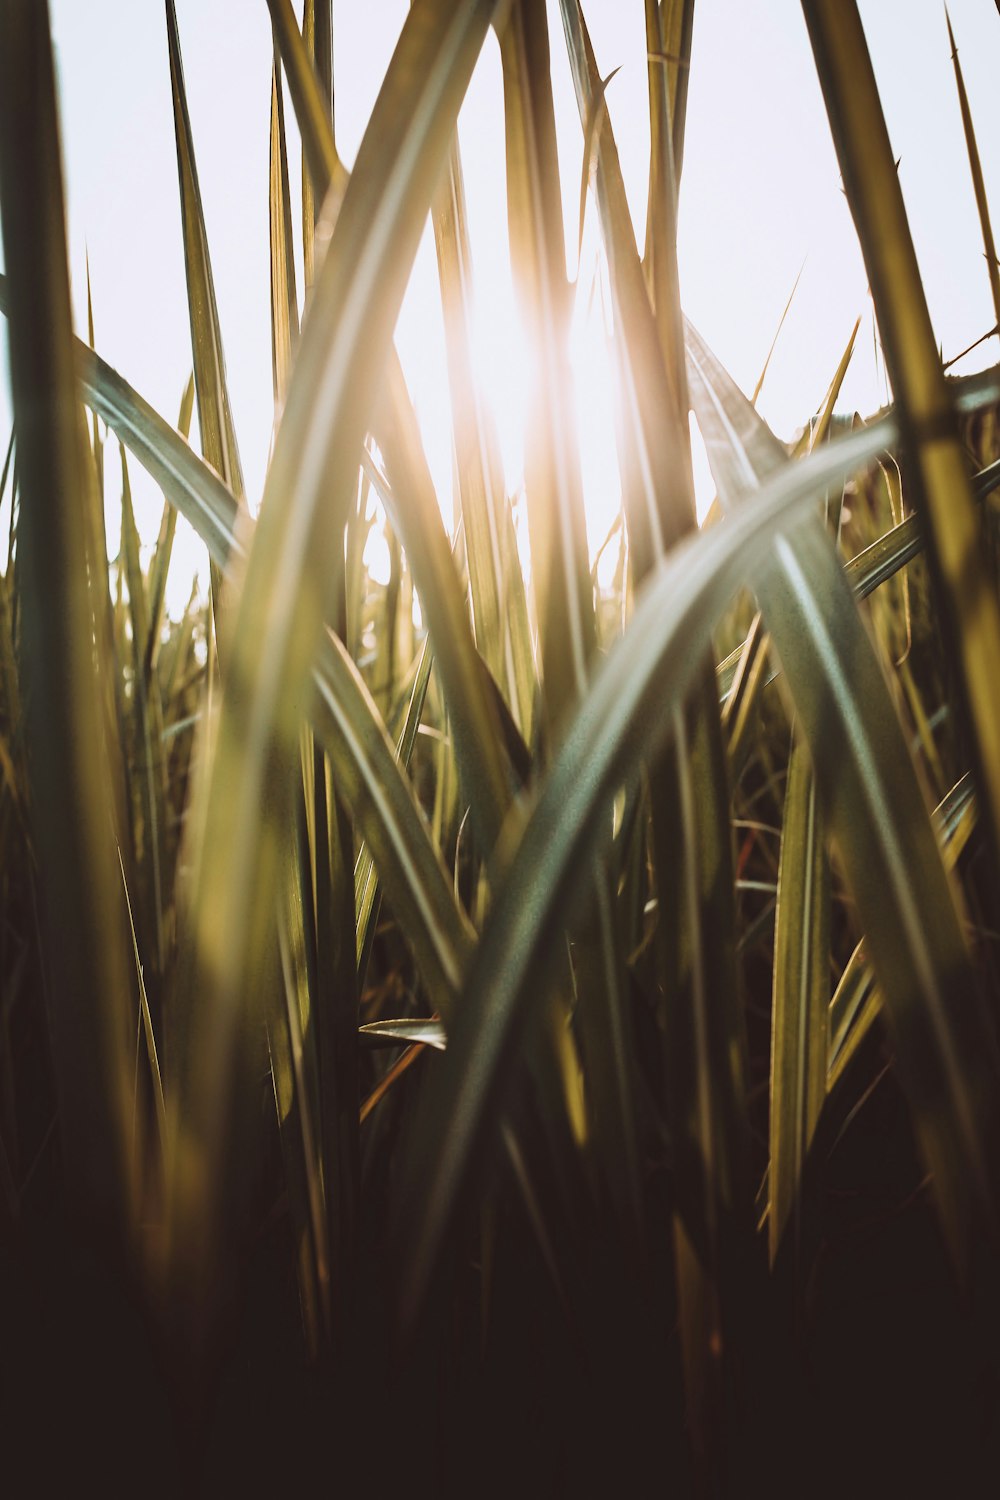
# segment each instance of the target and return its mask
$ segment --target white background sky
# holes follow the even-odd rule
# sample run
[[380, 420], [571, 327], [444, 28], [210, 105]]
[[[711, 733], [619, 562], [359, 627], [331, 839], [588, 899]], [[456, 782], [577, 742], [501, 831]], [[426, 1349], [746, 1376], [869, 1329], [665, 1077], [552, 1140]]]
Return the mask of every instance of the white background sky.
[[[886, 399], [876, 368], [865, 274], [840, 182], [799, 0], [697, 0], [680, 221], [682, 294], [687, 312], [745, 390], [753, 387], [799, 267], [806, 266], [759, 404], [778, 434], [789, 437], [819, 405], [858, 314], [865, 318], [841, 405], [868, 414]], [[172, 422], [191, 363], [163, 4], [158, 0], [50, 0], [60, 88], [71, 274], [79, 332], [86, 333], [84, 251], [89, 248], [98, 350]], [[265, 0], [176, 0], [181, 43], [237, 432], [252, 502], [262, 489], [272, 421], [268, 295], [268, 148], [271, 36]], [[993, 319], [941, 0], [860, 0], [937, 336], [948, 358], [987, 330]], [[506, 250], [502, 107], [498, 47], [491, 34], [460, 119], [479, 299], [479, 359], [498, 410], [510, 486], [518, 480], [518, 345]], [[602, 75], [621, 65], [607, 95], [639, 236], [644, 222], [648, 137], [642, 0], [583, 0]], [[341, 154], [351, 163], [406, 12], [406, 0], [334, 0], [336, 123]], [[432, 240], [424, 241], [397, 337], [447, 514], [451, 480], [447, 396]], [[1000, 219], [1000, 18], [993, 0], [953, 0], [950, 9], [975, 120], [987, 188]], [[595, 329], [580, 328], [579, 390], [592, 536], [598, 540], [617, 505], [615, 464]], [[549, 0], [550, 34], [570, 260], [574, 261], [582, 140], [555, 2]], [[161, 501], [132, 468], [146, 536], [154, 535]], [[177, 560], [174, 599], [183, 599], [200, 552], [188, 543]], [[4, 352], [0, 397], [0, 436], [5, 442], [10, 419]], [[1000, 358], [993, 339], [959, 368], [972, 369]], [[596, 232], [592, 213], [584, 255], [584, 281], [593, 272]]]

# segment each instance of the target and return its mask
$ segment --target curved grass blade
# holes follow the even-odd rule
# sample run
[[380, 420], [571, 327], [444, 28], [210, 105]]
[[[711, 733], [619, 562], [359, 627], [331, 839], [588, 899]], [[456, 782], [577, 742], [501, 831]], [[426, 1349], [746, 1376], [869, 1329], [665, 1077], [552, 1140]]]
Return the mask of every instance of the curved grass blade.
[[[964, 1265], [976, 1205], [992, 1218], [997, 1061], [990, 1026], [982, 1010], [952, 887], [945, 872], [919, 784], [873, 647], [857, 611], [839, 560], [818, 516], [791, 540], [778, 541], [772, 565], [754, 583], [809, 745], [824, 806], [886, 996], [901, 1080], [934, 1182], [943, 1227], [958, 1266]], [[722, 503], [735, 515], [763, 477], [773, 475], [788, 463], [780, 446], [689, 323], [687, 339], [693, 401]]]
[[113, 791], [94, 650], [98, 603], [87, 569], [87, 442], [75, 383], [59, 140], [48, 6], [3, 0], [0, 12], [0, 209], [10, 290], [9, 349], [20, 493], [17, 550], [27, 749], [32, 768], [34, 834], [49, 941], [49, 1022], [66, 1181], [74, 1223], [113, 1244], [127, 1224], [131, 1123], [132, 988], [126, 963], [128, 937], [113, 840]]
[[950, 17], [946, 5], [945, 15], [968, 157], [982, 234], [996, 324], [994, 332], [1000, 330], [1000, 263], [998, 263], [982, 169], [969, 102]]
[[960, 705], [969, 724], [973, 764], [980, 791], [994, 886], [1000, 870], [1000, 707], [995, 686], [1000, 679], [1000, 610], [984, 562], [979, 519], [969, 489], [964, 456], [924, 294], [891, 145], [855, 0], [803, 0], [803, 8], [848, 198], [863, 251], [888, 370], [911, 463], [914, 506], [923, 523], [937, 609], [944, 637], [955, 664]]
[[408, 1327], [416, 1316], [458, 1198], [490, 1121], [495, 1119], [536, 997], [562, 954], [557, 938], [591, 876], [591, 860], [611, 834], [608, 806], [620, 786], [633, 780], [671, 733], [675, 709], [689, 687], [720, 610], [775, 548], [775, 537], [813, 499], [871, 459], [881, 436], [862, 429], [769, 478], [753, 505], [737, 510], [725, 525], [682, 542], [647, 585], [626, 634], [613, 646], [574, 718], [497, 893], [465, 984], [474, 1004], [458, 1004], [437, 1086], [412, 1128], [403, 1165], [396, 1242], [401, 1269], [400, 1316]]
[[363, 1025], [359, 1029], [359, 1035], [363, 1043], [370, 1047], [396, 1046], [402, 1044], [420, 1044], [443, 1052], [446, 1047], [446, 1034], [442, 1022], [436, 1019], [410, 1019], [384, 1020]]
[[769, 1249], [772, 1266], [789, 1219], [795, 1216], [805, 1160], [826, 1094], [828, 1040], [830, 921], [830, 872], [817, 793], [806, 744], [796, 737], [789, 760], [779, 867], [774, 946], [769, 1146]]
[[752, 405], [756, 407], [779, 337], [792, 305], [805, 265], [805, 260], [803, 260], [780, 318], [773, 338], [759, 376], [750, 399]]

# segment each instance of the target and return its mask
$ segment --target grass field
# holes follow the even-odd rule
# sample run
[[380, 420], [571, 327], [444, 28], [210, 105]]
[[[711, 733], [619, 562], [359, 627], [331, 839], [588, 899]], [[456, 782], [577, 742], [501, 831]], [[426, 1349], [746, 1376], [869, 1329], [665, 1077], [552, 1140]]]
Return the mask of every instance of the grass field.
[[[820, 1494], [925, 1484], [969, 1495], [1000, 1456], [1000, 1049], [1000, 612], [997, 595], [1000, 372], [957, 378], [942, 369], [855, 0], [802, 0], [817, 70], [869, 281], [894, 404], [863, 419], [837, 410], [854, 340], [795, 444], [778, 441], [681, 310], [675, 228], [695, 0], [645, 0], [651, 154], [647, 232], [638, 245], [583, 7], [560, 0], [561, 36], [534, 0], [415, 0], [351, 170], [334, 138], [331, 0], [267, 0], [275, 36], [269, 199], [275, 440], [259, 512], [251, 516], [243, 485], [173, 3], [165, 3], [194, 370], [178, 412], [157, 413], [71, 324], [58, 116], [46, 0], [0, 0], [0, 185], [14, 422], [0, 481], [11, 519], [0, 578], [0, 1462], [14, 1493], [61, 1493], [73, 1473], [148, 1493], [322, 1492]], [[530, 369], [523, 486], [507, 494], [495, 422], [473, 370], [473, 283], [456, 113], [492, 28], [502, 55], [507, 227]], [[581, 118], [581, 204], [600, 221], [622, 505], [599, 562], [589, 552], [569, 341], [573, 305], [552, 104], [550, 48], [567, 48]], [[393, 333], [427, 215], [431, 215], [445, 324], [459, 520], [445, 525]], [[211, 587], [175, 620], [164, 607], [177, 515], [191, 522], [211, 557]], [[956, 78], [997, 323], [1000, 278], [969, 104], [956, 57]], [[145, 566], [130, 485], [140, 467], [163, 489], [160, 533]], [[705, 444], [717, 498], [702, 528], [696, 522], [689, 411]], [[285, 124], [294, 113], [303, 146], [302, 216], [293, 213]], [[364, 558], [382, 526], [389, 565], [373, 578]]]

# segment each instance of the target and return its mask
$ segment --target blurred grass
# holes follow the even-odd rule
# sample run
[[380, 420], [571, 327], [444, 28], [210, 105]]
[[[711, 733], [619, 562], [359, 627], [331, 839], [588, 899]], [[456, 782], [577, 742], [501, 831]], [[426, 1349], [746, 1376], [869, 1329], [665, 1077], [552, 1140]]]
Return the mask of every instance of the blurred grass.
[[[841, 1490], [865, 1455], [865, 1478], [961, 1477], [996, 1454], [997, 1247], [996, 506], [1000, 377], [946, 380], [936, 353], [860, 23], [852, 2], [803, 4], [868, 272], [897, 405], [867, 422], [836, 410], [856, 328], [813, 423], [786, 449], [684, 318], [674, 245], [688, 73], [698, 58], [692, 0], [646, 0], [650, 157], [646, 234], [640, 254], [593, 47], [577, 0], [558, 7], [580, 116], [581, 163], [557, 159], [550, 28], [539, 5], [414, 0], [353, 169], [340, 160], [334, 130], [332, 4], [268, 0], [275, 41], [268, 182], [275, 443], [260, 517], [246, 513], [174, 5], [165, 3], [194, 372], [173, 427], [99, 357], [100, 323], [88, 294], [88, 348], [71, 329], [57, 120], [46, 4], [0, 0], [0, 183], [15, 419], [0, 480], [12, 522], [0, 593], [0, 1424], [9, 1471], [39, 1490], [68, 1454], [177, 1489], [311, 1482], [457, 1493], [675, 1490], [698, 1495]], [[506, 494], [495, 423], [474, 368], [475, 271], [454, 120], [491, 22], [499, 31], [507, 150], [506, 213], [532, 382], [523, 492]], [[560, 182], [567, 172], [597, 207], [623, 499], [610, 586], [588, 555], [569, 332], [580, 283], [568, 280]], [[430, 217], [437, 253], [460, 512], [449, 535], [391, 336], [419, 238]], [[166, 616], [176, 513], [192, 522], [213, 562], [211, 599]], [[711, 526], [695, 526], [688, 409], [696, 413], [719, 494]], [[144, 551], [130, 496], [135, 462], [164, 490], [156, 546]], [[996, 293], [987, 190], [949, 22], [971, 176]], [[303, 141], [303, 220], [292, 219], [285, 90]], [[390, 569], [379, 583], [362, 562], [371, 528], [383, 528]], [[120, 530], [105, 537], [104, 494], [120, 495]], [[531, 567], [517, 553], [517, 517], [527, 515]], [[197, 396], [201, 456], [186, 442]]]

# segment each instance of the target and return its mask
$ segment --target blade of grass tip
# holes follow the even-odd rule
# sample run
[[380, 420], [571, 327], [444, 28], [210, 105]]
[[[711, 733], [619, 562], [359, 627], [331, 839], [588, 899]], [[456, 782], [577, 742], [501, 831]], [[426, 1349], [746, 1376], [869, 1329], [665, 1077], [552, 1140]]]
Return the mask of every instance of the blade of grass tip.
[[435, 1019], [410, 1018], [397, 1020], [384, 1020], [363, 1025], [358, 1030], [364, 1046], [373, 1047], [397, 1046], [401, 1044], [419, 1044], [443, 1052], [446, 1047], [446, 1035], [442, 1021]]
[[982, 169], [969, 102], [949, 13], [945, 5], [945, 15], [966, 144], [982, 235], [997, 329], [1000, 328], [1000, 267], [998, 263]]
[[95, 601], [90, 593], [84, 532], [86, 439], [75, 383], [60, 152], [48, 6], [3, 0], [0, 12], [0, 198], [5, 263], [10, 282], [9, 353], [21, 500], [17, 546], [26, 705], [26, 739], [32, 770], [35, 840], [49, 940], [49, 1022], [67, 1189], [74, 1221], [113, 1243], [125, 1225], [129, 1173], [131, 1024], [125, 917], [112, 840], [112, 789], [94, 660]]
[[475, 1004], [458, 1003], [435, 1090], [425, 1097], [405, 1144], [396, 1214], [396, 1246], [400, 1264], [399, 1309], [404, 1326], [412, 1327], [459, 1196], [490, 1121], [495, 1120], [540, 988], [561, 959], [560, 934], [591, 876], [591, 860], [612, 832], [606, 811], [620, 786], [630, 783], [671, 733], [677, 705], [690, 685], [719, 613], [773, 551], [776, 534], [830, 485], [864, 465], [878, 448], [879, 433], [863, 430], [835, 442], [766, 482], [754, 507], [738, 509], [725, 525], [681, 542], [640, 595], [630, 627], [609, 652], [567, 733], [496, 894], [464, 990]]
[[[305, 0], [303, 11], [302, 38], [306, 53], [314, 69], [320, 96], [329, 119], [333, 138], [333, 108], [334, 98], [332, 0], [321, 0], [317, 11], [316, 0]], [[314, 191], [314, 176], [307, 159], [307, 148], [303, 139], [302, 182], [302, 220], [305, 285], [307, 293], [315, 278], [315, 226], [322, 203], [322, 194], [316, 195]]]
[[831, 880], [818, 795], [805, 742], [796, 736], [791, 751], [785, 795], [775, 923], [773, 981], [769, 1145], [769, 1250], [772, 1266], [789, 1220], [796, 1238], [799, 1191], [806, 1157], [826, 1093], [828, 1035]]
[[981, 796], [993, 892], [1000, 888], [1000, 709], [995, 686], [1000, 679], [1000, 613], [982, 555], [980, 525], [969, 487], [962, 448], [923, 290], [896, 168], [861, 22], [855, 1], [803, 0], [803, 8], [848, 198], [863, 251], [888, 370], [911, 463], [914, 506], [923, 523], [936, 605], [945, 640], [955, 664], [959, 701], [969, 727], [974, 769]]
[[271, 300], [272, 366], [276, 414], [283, 403], [298, 334], [298, 307], [295, 282], [291, 210], [280, 66], [276, 51], [272, 74], [269, 180], [270, 270]]
[[854, 325], [846, 346], [820, 409], [819, 415], [815, 423], [806, 427], [792, 452], [792, 457], [798, 457], [802, 453], [810, 450], [826, 438], [836, 403], [852, 358], [861, 320], [858, 316]]
[[606, 105], [605, 95], [610, 82], [620, 70], [620, 64], [600, 80], [589, 107], [585, 123], [580, 192], [577, 255], [576, 260], [578, 281], [585, 225], [586, 209], [590, 180], [596, 165], [596, 150], [598, 135]]
[[[204, 833], [194, 858], [190, 937], [181, 966], [200, 1002], [183, 1040], [170, 1214], [176, 1273], [193, 1293], [192, 1333], [210, 1308], [206, 1295], [220, 1271], [226, 1225], [208, 1189], [232, 1162], [232, 1122], [244, 1049], [259, 1002], [260, 961], [276, 892], [282, 826], [286, 817], [289, 773], [298, 751], [298, 725], [339, 555], [360, 453], [405, 286], [458, 112], [491, 19], [493, 0], [479, 0], [457, 9], [446, 0], [418, 0], [408, 14], [365, 133], [304, 327], [232, 628], [231, 690], [224, 692], [214, 758], [201, 787]], [[200, 1142], [200, 1171], [194, 1175], [184, 1160], [188, 1140]]]
[[762, 368], [751, 397], [751, 405], [756, 406], [765, 381], [771, 360], [783, 327], [793, 302], [806, 262], [804, 258], [797, 274], [787, 301], [778, 323], [777, 327]]
[[221, 331], [189, 115], [174, 0], [165, 0], [167, 33], [189, 309], [193, 361], [202, 449], [206, 460], [217, 470], [239, 501], [243, 498], [244, 486], [227, 385]]
[[502, 463], [495, 426], [473, 369], [471, 342], [473, 310], [473, 274], [461, 160], [457, 135], [453, 142], [447, 175], [436, 196], [432, 213], [442, 301], [454, 439], [477, 646], [496, 681], [501, 685], [524, 738], [530, 742], [535, 680], [524, 580], [517, 560], [511, 513], [504, 491]]
[[[655, 87], [664, 91], [667, 104], [666, 120], [671, 137], [671, 148], [676, 189], [679, 190], [682, 167], [695, 0], [658, 0], [655, 22], [656, 38], [651, 40], [647, 29], [647, 59], [650, 67], [654, 66], [663, 74], [663, 83]], [[652, 237], [651, 210], [654, 189], [651, 178], [647, 203], [646, 240], [643, 256], [644, 267], [649, 273], [652, 261]]]
[[[976, 984], [960, 923], [956, 894], [943, 867], [924, 799], [874, 648], [862, 622], [832, 542], [818, 517], [777, 546], [772, 567], [759, 578], [755, 589], [780, 656], [785, 677], [810, 748], [824, 806], [886, 995], [901, 1080], [927, 1162], [932, 1167], [943, 1226], [957, 1264], [964, 1263], [975, 1202], [991, 1214], [992, 1099], [997, 1065], [989, 1024], [976, 998]], [[735, 516], [761, 479], [788, 465], [783, 449], [689, 323], [687, 333], [692, 397], [721, 499]], [[949, 997], [965, 992], [969, 1001], [958, 1011]], [[832, 444], [813, 451], [811, 462]]]
[[[158, 661], [165, 611], [166, 588], [176, 529], [177, 509], [166, 499], [158, 536], [149, 572], [149, 631], [146, 656], [142, 667], [148, 688]], [[189, 436], [194, 400], [194, 377], [192, 372], [185, 386], [179, 410], [177, 428], [184, 438]]]
[[679, 191], [683, 164], [686, 117], [692, 48], [695, 0], [660, 0], [663, 49], [667, 63], [673, 162], [676, 187]]

